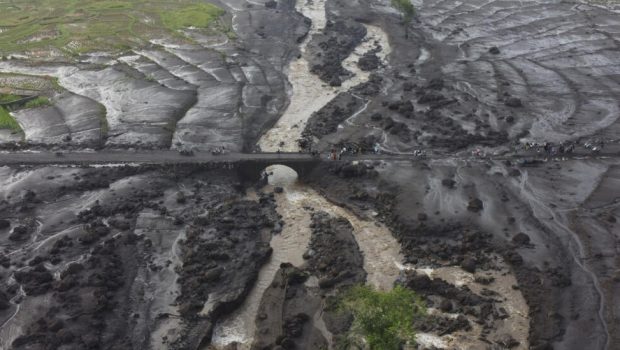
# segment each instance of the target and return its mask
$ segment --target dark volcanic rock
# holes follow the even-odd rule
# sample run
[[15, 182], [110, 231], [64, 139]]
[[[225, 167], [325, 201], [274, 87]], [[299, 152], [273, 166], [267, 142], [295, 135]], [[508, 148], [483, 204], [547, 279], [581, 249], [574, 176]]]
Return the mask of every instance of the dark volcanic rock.
[[476, 265], [476, 261], [472, 258], [470, 257], [466, 257], [461, 263], [461, 266], [463, 269], [464, 270], [471, 273], [475, 273], [477, 264]]
[[483, 208], [483, 203], [480, 199], [476, 198], [472, 199], [468, 202], [467, 210], [474, 212], [478, 212], [482, 210]]
[[411, 131], [408, 126], [404, 123], [396, 121], [391, 118], [387, 118], [383, 124], [383, 129], [393, 135], [397, 136], [400, 140], [404, 142], [408, 142], [412, 140], [412, 135]]
[[311, 41], [308, 45], [308, 50], [311, 54], [309, 61], [312, 73], [317, 74], [321, 79], [327, 83], [339, 85], [341, 77], [345, 77], [350, 74], [342, 67], [342, 61], [347, 58], [350, 54], [366, 35], [366, 28], [361, 24], [354, 21], [346, 20], [340, 20], [336, 21], [328, 21], [323, 32], [312, 37]]
[[8, 269], [10, 266], [11, 262], [10, 258], [2, 253], [0, 253], [0, 266], [5, 267], [3, 268]]
[[448, 188], [453, 189], [455, 187], [456, 183], [457, 182], [452, 179], [443, 179], [442, 181], [442, 185]]
[[1, 290], [0, 291], [0, 311], [3, 310], [4, 310], [10, 307], [10, 303], [9, 301], [10, 299], [6, 293]]
[[311, 116], [302, 134], [302, 139], [300, 142], [300, 146], [305, 149], [311, 149], [313, 136], [319, 138], [337, 131], [338, 125], [351, 116], [354, 112], [363, 107], [363, 101], [348, 93], [342, 93], [335, 98], [322, 108]]
[[526, 234], [522, 232], [520, 232], [513, 237], [512, 240], [515, 244], [523, 246], [524, 245], [528, 245], [530, 242], [530, 237]]
[[[202, 218], [198, 224], [187, 229], [186, 240], [182, 243], [181, 266], [178, 271], [179, 276], [177, 282], [182, 293], [175, 299], [179, 305], [179, 312], [187, 326], [173, 346], [180, 349], [197, 346], [202, 340], [195, 335], [209, 335], [214, 324], [221, 315], [229, 312], [240, 305], [251, 288], [260, 268], [270, 257], [272, 250], [262, 233], [271, 230], [278, 219], [272, 194], [261, 194], [258, 202], [244, 200], [234, 196], [224, 203], [214, 202], [208, 216]], [[208, 301], [211, 301], [207, 317], [198, 315]], [[214, 300], [209, 300], [214, 296], [219, 296]]]
[[436, 103], [445, 100], [445, 97], [440, 93], [434, 92], [428, 91], [430, 92], [424, 92], [418, 99], [418, 103], [423, 104]]
[[0, 219], [0, 230], [2, 230], [6, 229], [10, 227], [10, 221], [9, 221], [5, 219]]
[[285, 262], [277, 272], [271, 285], [264, 293], [259, 308], [256, 321], [257, 331], [254, 338], [254, 348], [259, 349], [316, 349], [327, 348], [327, 342], [314, 324], [314, 319], [308, 315], [313, 315], [320, 310], [322, 302], [321, 297], [313, 293], [304, 283], [308, 279], [308, 274]]
[[511, 349], [521, 344], [510, 335], [508, 334], [503, 334], [505, 335], [500, 336], [496, 343], [501, 346], [508, 349]]
[[461, 330], [468, 331], [472, 329], [470, 323], [465, 316], [461, 315], [455, 318], [438, 315], [430, 315], [417, 319], [414, 324], [416, 330], [423, 332], [433, 332], [441, 335], [450, 334]]
[[323, 289], [330, 289], [337, 286], [357, 284], [365, 282], [366, 274], [363, 268], [363, 258], [353, 235], [353, 229], [350, 223], [344, 218], [334, 218], [323, 212], [312, 213], [312, 236], [309, 246], [315, 253], [308, 260], [309, 270], [319, 278], [319, 287]]
[[9, 234], [9, 239], [13, 241], [22, 241], [26, 239], [29, 234], [29, 229], [28, 227], [23, 225], [19, 225], [14, 227], [10, 235]]
[[370, 166], [363, 162], [352, 163], [346, 162], [348, 163], [337, 163], [329, 166], [329, 171], [334, 174], [340, 177], [346, 179], [352, 178], [369, 177], [373, 177], [377, 175], [377, 172]]
[[38, 295], [46, 293], [50, 289], [53, 278], [52, 274], [42, 265], [39, 265], [32, 269], [19, 271], [15, 272], [14, 276], [16, 281], [21, 284], [24, 289], [27, 295]]
[[381, 61], [379, 57], [377, 56], [375, 52], [371, 51], [366, 53], [359, 59], [358, 64], [359, 68], [363, 71], [370, 71], [375, 70], [381, 66]]
[[452, 303], [451, 301], [447, 299], [443, 299], [440, 304], [439, 307], [440, 310], [444, 312], [448, 312], [452, 311], [453, 308]]
[[445, 83], [443, 79], [441, 78], [433, 78], [426, 86], [427, 89], [438, 90], [442, 90], [444, 87]]
[[514, 97], [510, 97], [505, 101], [505, 105], [509, 107], [516, 108], [523, 107], [523, 105], [521, 99]]

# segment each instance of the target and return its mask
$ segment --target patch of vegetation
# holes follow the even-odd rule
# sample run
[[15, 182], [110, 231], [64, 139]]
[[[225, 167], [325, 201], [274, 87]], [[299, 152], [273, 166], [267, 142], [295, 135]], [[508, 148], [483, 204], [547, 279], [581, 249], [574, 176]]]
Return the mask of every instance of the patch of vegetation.
[[41, 96], [36, 97], [36, 98], [29, 101], [25, 103], [23, 108], [37, 108], [51, 105], [50, 101], [47, 97]]
[[400, 11], [403, 16], [404, 21], [407, 22], [411, 21], [411, 20], [415, 14], [415, 9], [413, 5], [410, 0], [391, 0], [391, 3], [393, 7]]
[[212, 22], [224, 14], [224, 11], [215, 5], [202, 3], [192, 5], [173, 11], [163, 13], [161, 16], [163, 22], [166, 27], [172, 30], [177, 30], [190, 27], [201, 28], [206, 28], [210, 26]]
[[425, 314], [426, 310], [423, 303], [414, 292], [399, 286], [390, 291], [385, 292], [376, 290], [368, 286], [354, 286], [344, 294], [340, 302], [342, 309], [353, 314], [354, 318], [352, 327], [347, 337], [337, 347], [342, 350], [363, 348], [362, 344], [367, 344], [372, 350], [400, 350], [404, 344], [415, 344], [415, 331], [413, 327], [414, 321]]
[[105, 51], [124, 50], [144, 44], [154, 37], [160, 37], [164, 34], [176, 34], [178, 30], [187, 27], [208, 28], [225, 12], [216, 6], [196, 0], [183, 0], [167, 1], [145, 0], [120, 1], [115, 0], [13, 0], [1, 6], [0, 17], [0, 57], [15, 52], [29, 51], [34, 55], [43, 54], [52, 50], [63, 52], [69, 56], [92, 51]]
[[2, 107], [0, 107], [0, 129], [8, 129], [12, 131], [13, 132], [22, 132], [21, 128], [15, 119], [11, 116], [7, 110]]
[[0, 94], [0, 103], [8, 103], [16, 101], [22, 98], [21, 96], [10, 94]]
[[391, 0], [391, 5], [395, 8], [401, 13], [402, 17], [403, 24], [405, 25], [405, 35], [408, 36], [408, 28], [409, 24], [415, 15], [415, 9], [413, 5], [410, 0]]

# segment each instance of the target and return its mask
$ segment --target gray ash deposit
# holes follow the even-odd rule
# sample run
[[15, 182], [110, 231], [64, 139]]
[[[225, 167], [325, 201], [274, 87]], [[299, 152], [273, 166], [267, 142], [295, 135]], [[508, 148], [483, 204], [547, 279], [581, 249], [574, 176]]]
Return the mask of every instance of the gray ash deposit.
[[416, 333], [416, 349], [511, 349], [612, 350], [620, 347], [619, 269], [620, 169], [619, 130], [620, 62], [617, 58], [620, 22], [617, 6], [600, 1], [412, 1], [416, 12], [409, 22], [388, 0], [216, 0], [223, 13], [212, 29], [184, 28], [175, 35], [156, 34], [125, 51], [43, 57], [36, 51], [14, 53], [0, 61], [0, 84], [8, 93], [23, 94], [9, 85], [24, 81], [48, 99], [41, 107], [11, 109], [9, 116], [20, 128], [0, 130], [0, 349], [184, 349], [193, 350], [334, 349], [355, 334], [353, 313], [342, 309], [341, 298], [352, 286], [367, 285], [382, 293], [402, 289], [415, 292], [426, 310], [409, 325]]

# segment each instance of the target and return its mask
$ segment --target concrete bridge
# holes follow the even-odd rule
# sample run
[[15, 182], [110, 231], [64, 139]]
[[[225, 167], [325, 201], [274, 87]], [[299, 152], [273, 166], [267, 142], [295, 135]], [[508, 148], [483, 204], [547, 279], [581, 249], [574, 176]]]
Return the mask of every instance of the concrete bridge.
[[[302, 153], [232, 153], [217, 155], [205, 152], [200, 152], [190, 156], [184, 156], [175, 151], [164, 150], [150, 151], [111, 151], [105, 150], [94, 152], [69, 152], [65, 153], [43, 152], [10, 152], [0, 153], [0, 166], [13, 165], [50, 166], [98, 166], [131, 165], [177, 165], [190, 164], [201, 165], [208, 169], [224, 169], [237, 170], [242, 178], [249, 181], [258, 180], [264, 169], [271, 165], [285, 165], [296, 171], [300, 179], [311, 173], [313, 169], [325, 159]], [[387, 157], [378, 155], [347, 156], [346, 160], [377, 160]], [[400, 159], [411, 159], [404, 156]], [[388, 157], [396, 159], [393, 155]]]
[[[175, 165], [190, 164], [201, 165], [209, 169], [224, 169], [237, 170], [242, 178], [249, 181], [258, 180], [265, 168], [271, 165], [285, 165], [295, 170], [301, 180], [308, 175], [322, 162], [330, 162], [327, 158], [327, 154], [317, 157], [304, 153], [230, 153], [219, 155], [215, 155], [205, 152], [198, 152], [190, 156], [182, 155], [178, 151], [164, 150], [142, 151], [118, 150], [102, 150], [100, 151], [87, 151], [58, 153], [46, 151], [0, 152], [0, 166], [19, 166], [23, 165], [42, 166], [96, 166], [141, 165]], [[457, 159], [477, 161], [490, 160], [506, 160], [519, 161], [525, 159], [541, 158], [541, 154], [509, 154], [481, 157], [470, 157], [465, 154], [432, 154], [427, 157], [432, 160], [445, 159]], [[344, 156], [342, 161], [410, 161], [427, 159], [407, 154], [403, 155], [385, 154], [358, 154]], [[589, 158], [616, 158], [620, 155], [616, 146], [596, 155], [579, 153], [560, 156], [564, 158], [582, 159]]]

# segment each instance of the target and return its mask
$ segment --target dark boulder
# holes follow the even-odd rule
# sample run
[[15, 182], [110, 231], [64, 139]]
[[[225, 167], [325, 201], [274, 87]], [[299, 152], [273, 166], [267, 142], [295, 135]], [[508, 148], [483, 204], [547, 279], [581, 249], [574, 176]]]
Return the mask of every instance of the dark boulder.
[[22, 225], [14, 227], [10, 235], [9, 234], [9, 239], [13, 241], [21, 241], [26, 239], [29, 231], [27, 227]]
[[445, 98], [442, 94], [433, 92], [424, 92], [418, 99], [418, 103], [423, 104], [425, 104], [437, 102], [445, 100]]
[[40, 295], [45, 293], [51, 288], [51, 284], [53, 281], [53, 276], [43, 265], [39, 265], [34, 268], [30, 270], [18, 271], [14, 273], [15, 280], [22, 285], [27, 295]]
[[456, 183], [456, 181], [452, 179], [443, 179], [442, 181], [442, 185], [447, 188], [452, 189], [455, 187]]
[[523, 259], [520, 254], [510, 250], [506, 252], [505, 257], [508, 262], [513, 265], [518, 266], [523, 264]]
[[499, 48], [495, 46], [494, 46], [489, 49], [489, 53], [493, 54], [494, 55], [499, 55], [501, 52]]
[[381, 66], [381, 61], [379, 57], [373, 52], [368, 52], [365, 54], [359, 59], [358, 64], [359, 68], [363, 71], [371, 71], [375, 70]]
[[22, 197], [23, 200], [27, 202], [34, 202], [36, 198], [36, 194], [34, 191], [30, 190], [26, 190], [23, 194]]
[[329, 84], [330, 86], [334, 87], [338, 87], [342, 85], [342, 81], [340, 77], [338, 76], [334, 76], [330, 79]]
[[440, 304], [439, 307], [440, 310], [444, 312], [451, 312], [453, 308], [452, 302], [451, 301], [447, 299], [443, 299]]
[[512, 239], [512, 242], [518, 245], [524, 246], [522, 245], [528, 245], [530, 242], [530, 237], [526, 234], [522, 232], [517, 233]]
[[0, 290], [0, 310], [4, 310], [10, 307], [10, 301], [9, 303], [10, 298], [7, 295], [7, 294]]
[[606, 221], [610, 223], [612, 223], [612, 224], [617, 222], [617, 220], [614, 215], [610, 214], [608, 214], [606, 218]]
[[476, 269], [476, 262], [473, 258], [467, 257], [461, 262], [461, 268], [466, 271], [471, 273], [475, 273]]
[[10, 222], [8, 220], [4, 219], [0, 219], [0, 230], [6, 229], [10, 227]]
[[480, 199], [476, 198], [472, 199], [471, 199], [468, 204], [467, 209], [472, 212], [478, 212], [482, 210], [483, 208], [483, 203]]
[[205, 272], [204, 276], [204, 280], [207, 282], [211, 282], [219, 280], [225, 270], [221, 267], [215, 267]]
[[516, 108], [524, 107], [523, 106], [521, 99], [514, 97], [510, 97], [505, 101], [505, 105], [509, 107]]
[[76, 274], [83, 270], [84, 270], [84, 266], [80, 263], [75, 262], [68, 264], [68, 265], [65, 270], [61, 272], [60, 276], [63, 280], [66, 276]]
[[499, 345], [503, 347], [504, 348], [510, 349], [518, 346], [520, 343], [511, 336], [508, 334], [503, 334], [498, 338], [497, 343]]
[[428, 89], [439, 90], [443, 89], [445, 84], [443, 79], [441, 78], [434, 78], [426, 86]]

